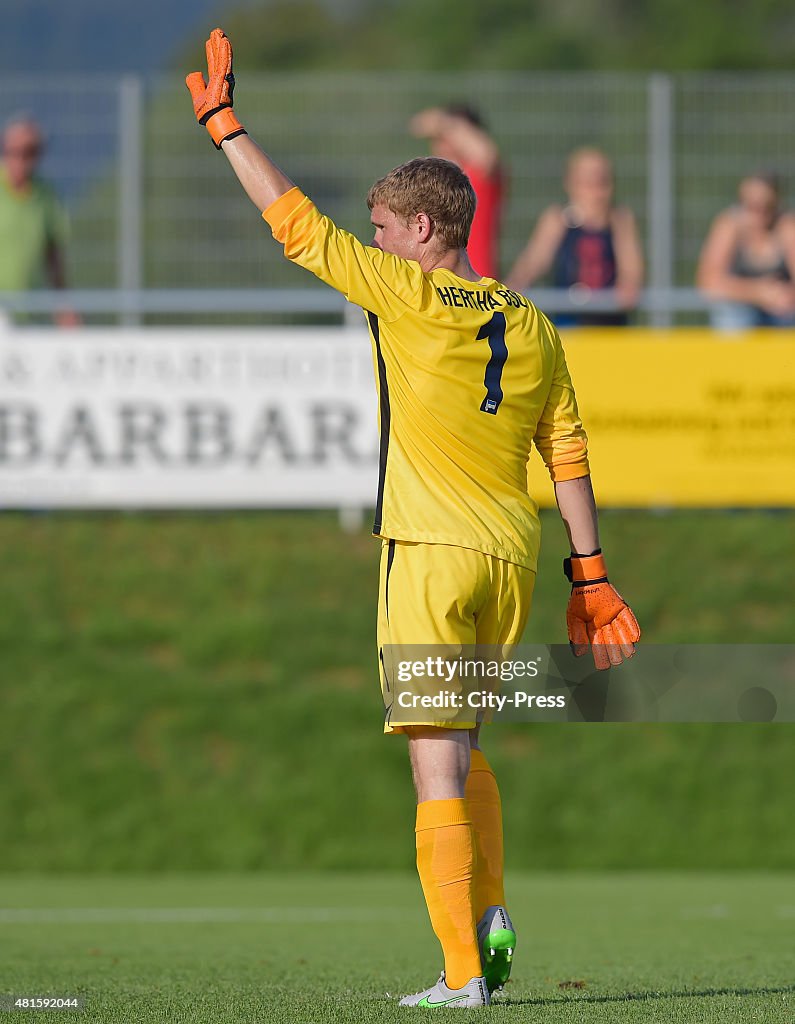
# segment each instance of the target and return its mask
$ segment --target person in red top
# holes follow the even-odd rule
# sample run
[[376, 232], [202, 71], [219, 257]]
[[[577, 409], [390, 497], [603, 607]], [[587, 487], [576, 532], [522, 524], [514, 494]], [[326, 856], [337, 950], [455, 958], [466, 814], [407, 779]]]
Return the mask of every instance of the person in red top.
[[478, 113], [464, 104], [424, 110], [414, 116], [408, 126], [415, 137], [429, 139], [433, 155], [455, 162], [470, 179], [476, 195], [477, 203], [467, 250], [471, 266], [484, 277], [499, 278], [498, 251], [500, 223], [504, 188], [504, 176], [497, 145], [486, 130]]

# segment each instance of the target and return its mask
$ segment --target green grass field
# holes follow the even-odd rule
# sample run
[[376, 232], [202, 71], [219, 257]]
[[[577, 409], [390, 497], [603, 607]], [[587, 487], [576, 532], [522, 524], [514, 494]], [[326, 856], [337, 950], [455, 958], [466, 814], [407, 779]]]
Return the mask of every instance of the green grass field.
[[[438, 946], [428, 924], [416, 879], [408, 874], [347, 876], [287, 874], [283, 876], [177, 876], [154, 879], [3, 879], [0, 883], [0, 934], [4, 947], [2, 990], [7, 993], [81, 995], [91, 1024], [124, 1024], [141, 1021], [201, 1024], [319, 1024], [427, 1020], [427, 1011], [399, 1010], [394, 996], [430, 985], [440, 965]], [[791, 1024], [795, 1017], [795, 950], [791, 940], [795, 908], [794, 875], [718, 874], [571, 874], [523, 875], [509, 878], [509, 898], [519, 937], [513, 977], [500, 1003], [484, 1013], [495, 1020], [528, 1024], [639, 1022], [681, 1024]], [[21, 1011], [8, 1017], [19, 1024], [53, 1018]], [[440, 1011], [443, 1019], [460, 1019], [460, 1011]]]
[[[383, 738], [374, 638], [379, 544], [366, 533], [342, 534], [333, 514], [0, 515], [0, 757], [12, 782], [0, 787], [0, 871], [72, 872], [229, 871], [411, 869], [413, 800], [403, 739]], [[505, 798], [509, 869], [795, 869], [795, 819], [790, 782], [795, 775], [795, 726], [788, 724], [585, 725], [523, 723], [494, 727], [485, 741]], [[634, 606], [648, 642], [788, 642], [795, 636], [790, 550], [795, 513], [605, 513], [601, 531], [613, 578]], [[556, 514], [545, 512], [542, 554], [528, 638], [535, 642], [562, 642], [568, 586], [560, 569], [566, 539]], [[353, 844], [347, 824], [351, 806], [368, 825]]]
[[[419, 1020], [420, 1011], [398, 1011], [394, 996], [430, 985], [441, 962], [413, 871], [413, 799], [403, 740], [383, 739], [373, 648], [378, 545], [365, 533], [344, 535], [330, 514], [281, 514], [0, 516], [0, 753], [6, 780], [0, 791], [0, 989], [6, 993], [84, 995], [91, 1024], [280, 1022], [298, 1024]], [[510, 908], [520, 930], [514, 979], [490, 1015], [523, 1024], [636, 1022], [794, 1024], [795, 817], [792, 812], [793, 724], [495, 725], [486, 743], [502, 789], [506, 826]], [[635, 608], [649, 642], [789, 642], [795, 633], [789, 549], [795, 514], [608, 513], [601, 529], [612, 575]], [[563, 530], [553, 514], [544, 513], [545, 535], [529, 641], [564, 640]], [[43, 1015], [19, 1012], [8, 1019], [41, 1023]]]

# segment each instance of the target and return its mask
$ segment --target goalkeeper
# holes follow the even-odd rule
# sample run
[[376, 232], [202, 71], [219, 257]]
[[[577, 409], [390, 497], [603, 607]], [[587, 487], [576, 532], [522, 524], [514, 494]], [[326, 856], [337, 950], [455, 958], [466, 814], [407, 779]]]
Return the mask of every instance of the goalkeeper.
[[526, 463], [535, 443], [549, 470], [572, 552], [564, 562], [572, 590], [567, 612], [568, 637], [576, 654], [590, 650], [599, 669], [631, 657], [640, 634], [634, 615], [608, 581], [599, 541], [586, 442], [560, 340], [550, 322], [524, 297], [472, 271], [465, 252], [476, 201], [469, 180], [455, 164], [434, 157], [411, 160], [374, 183], [367, 198], [375, 237], [366, 247], [323, 215], [248, 136], [233, 112], [232, 47], [220, 28], [207, 40], [208, 82], [199, 71], [186, 77], [196, 114], [228, 161], [290, 260], [306, 268], [364, 310], [372, 339], [379, 401], [380, 466], [373, 534], [382, 539], [378, 640], [387, 732], [406, 732], [418, 803], [416, 819], [417, 867], [433, 928], [443, 949], [444, 971], [436, 985], [402, 1000], [402, 1005], [482, 1007], [509, 977], [516, 934], [504, 904], [502, 812], [496, 780], [478, 742], [478, 722], [459, 722], [443, 727], [432, 717], [392, 724], [391, 704], [394, 687], [383, 652], [393, 644], [496, 645], [508, 649], [520, 640], [530, 609], [540, 536], [537, 506], [527, 492]]

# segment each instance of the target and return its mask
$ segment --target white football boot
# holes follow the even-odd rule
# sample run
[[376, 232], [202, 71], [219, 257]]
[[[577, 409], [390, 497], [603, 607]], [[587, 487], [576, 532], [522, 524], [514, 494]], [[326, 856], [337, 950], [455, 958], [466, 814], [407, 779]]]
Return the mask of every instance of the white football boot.
[[400, 1000], [399, 1006], [466, 1008], [475, 1008], [487, 1006], [491, 1003], [489, 991], [484, 977], [473, 977], [464, 987], [457, 989], [451, 989], [446, 985], [444, 971], [437, 982], [433, 987], [413, 995], [409, 995]]

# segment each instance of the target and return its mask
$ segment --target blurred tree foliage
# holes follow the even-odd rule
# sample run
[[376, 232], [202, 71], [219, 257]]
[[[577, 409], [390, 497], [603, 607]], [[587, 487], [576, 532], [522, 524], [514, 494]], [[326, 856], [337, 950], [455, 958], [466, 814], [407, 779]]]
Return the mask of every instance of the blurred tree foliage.
[[598, 3], [584, 0], [492, 0], [488, 4], [472, 0], [277, 0], [252, 6], [231, 0], [222, 24], [237, 44], [237, 59], [240, 69], [281, 70], [316, 68], [354, 69], [611, 70], [791, 70], [795, 65], [795, 4], [788, 0], [602, 0]]

